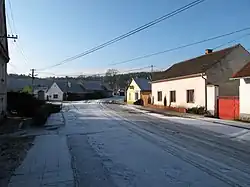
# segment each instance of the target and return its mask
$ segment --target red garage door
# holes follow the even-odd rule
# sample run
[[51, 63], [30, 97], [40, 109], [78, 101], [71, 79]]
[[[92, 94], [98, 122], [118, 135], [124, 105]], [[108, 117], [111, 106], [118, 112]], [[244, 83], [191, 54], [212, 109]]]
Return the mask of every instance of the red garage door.
[[238, 119], [239, 117], [239, 97], [233, 96], [229, 96], [225, 97], [219, 97], [218, 100], [218, 108], [219, 118], [223, 119], [227, 119], [231, 120]]

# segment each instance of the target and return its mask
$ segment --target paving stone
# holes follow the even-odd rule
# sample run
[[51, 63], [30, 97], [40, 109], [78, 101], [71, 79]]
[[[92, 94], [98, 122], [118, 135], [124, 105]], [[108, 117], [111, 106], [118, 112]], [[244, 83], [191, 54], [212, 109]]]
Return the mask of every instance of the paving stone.
[[16, 170], [14, 175], [13, 175], [9, 184], [9, 187], [23, 186], [27, 187], [32, 186], [32, 187], [49, 186], [73, 186], [73, 173], [71, 167], [71, 156], [70, 156], [66, 140], [66, 136], [54, 135], [44, 135], [38, 136], [35, 140], [34, 145], [28, 153], [27, 156], [23, 162]]

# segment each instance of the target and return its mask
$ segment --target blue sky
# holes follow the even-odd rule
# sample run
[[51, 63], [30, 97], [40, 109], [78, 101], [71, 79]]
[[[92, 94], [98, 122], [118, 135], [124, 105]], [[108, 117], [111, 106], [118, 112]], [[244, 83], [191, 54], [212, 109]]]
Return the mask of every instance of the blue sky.
[[[54, 64], [82, 52], [122, 34], [193, 1], [193, 0], [111, 0], [73, 0], [69, 1], [63, 0], [27, 0], [23, 1], [17, 0], [10, 0], [11, 2], [16, 32], [13, 34], [18, 34], [19, 38], [18, 42], [9, 41], [10, 55], [10, 64], [7, 72], [28, 73], [31, 68], [43, 68]], [[117, 68], [120, 72], [130, 69], [144, 67], [150, 65], [156, 65], [155, 69], [167, 68], [174, 63], [203, 54], [206, 48], [212, 48], [248, 33], [250, 33], [250, 30], [218, 40], [205, 43], [173, 52], [163, 54], [149, 58], [115, 66], [111, 66], [108, 64], [118, 62], [146, 54], [160, 51], [197, 41], [210, 37], [222, 34], [250, 26], [250, 14], [249, 10], [250, 4], [250, 0], [206, 0], [205, 2], [163, 22], [94, 53], [61, 66], [47, 70], [43, 73], [39, 73], [40, 76], [44, 76], [49, 75], [49, 72], [59, 75], [70, 74], [84, 74], [103, 73], [109, 68]], [[6, 0], [7, 12], [9, 20], [8, 28], [11, 35], [10, 24], [13, 31], [13, 24], [10, 11], [9, 0]], [[250, 36], [244, 38], [239, 41], [245, 48], [250, 49]], [[20, 51], [20, 47], [24, 52], [24, 57]]]

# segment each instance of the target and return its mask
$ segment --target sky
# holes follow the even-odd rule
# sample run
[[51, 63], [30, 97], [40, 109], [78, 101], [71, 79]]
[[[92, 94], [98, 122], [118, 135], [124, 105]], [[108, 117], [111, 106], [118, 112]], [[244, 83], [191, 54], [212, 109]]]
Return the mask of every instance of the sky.
[[[193, 1], [194, 0], [99, 0], [21, 0], [6, 0], [7, 22], [8, 34], [17, 34], [19, 38], [16, 42], [9, 40], [9, 46], [10, 62], [8, 65], [8, 73], [17, 73], [28, 74], [31, 68], [38, 69], [37, 76], [70, 75], [83, 75], [103, 73], [108, 69], [112, 68], [116, 69], [120, 72], [154, 65], [154, 70], [159, 70], [166, 69], [175, 63], [204, 54], [205, 49], [217, 47], [222, 44], [227, 44], [218, 49], [233, 45], [240, 42], [245, 48], [250, 50], [250, 36], [241, 39], [229, 44], [227, 42], [241, 37], [249, 33], [250, 35], [250, 30], [245, 31], [231, 36], [197, 45], [183, 49], [115, 66], [110, 64], [119, 62], [140, 56], [176, 47], [248, 27], [250, 27], [250, 0], [208, 0], [188, 10], [136, 34], [98, 51], [58, 67], [46, 69], [42, 71], [39, 70], [62, 61], [67, 58], [83, 52], [116, 37], [172, 11]], [[151, 69], [146, 67], [144, 71], [148, 71]]]

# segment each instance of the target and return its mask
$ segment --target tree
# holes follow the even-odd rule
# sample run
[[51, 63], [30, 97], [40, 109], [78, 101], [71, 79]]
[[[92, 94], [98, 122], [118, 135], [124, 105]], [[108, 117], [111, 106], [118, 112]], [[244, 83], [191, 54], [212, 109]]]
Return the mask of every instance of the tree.
[[114, 69], [108, 69], [106, 72], [105, 76], [107, 77], [114, 76], [118, 74], [118, 70]]
[[107, 82], [110, 86], [112, 89], [117, 89], [117, 78], [118, 70], [114, 69], [108, 69], [105, 75], [105, 79], [104, 77], [105, 82]]
[[25, 86], [22, 90], [22, 92], [30, 94], [32, 94], [32, 87], [30, 86]]

